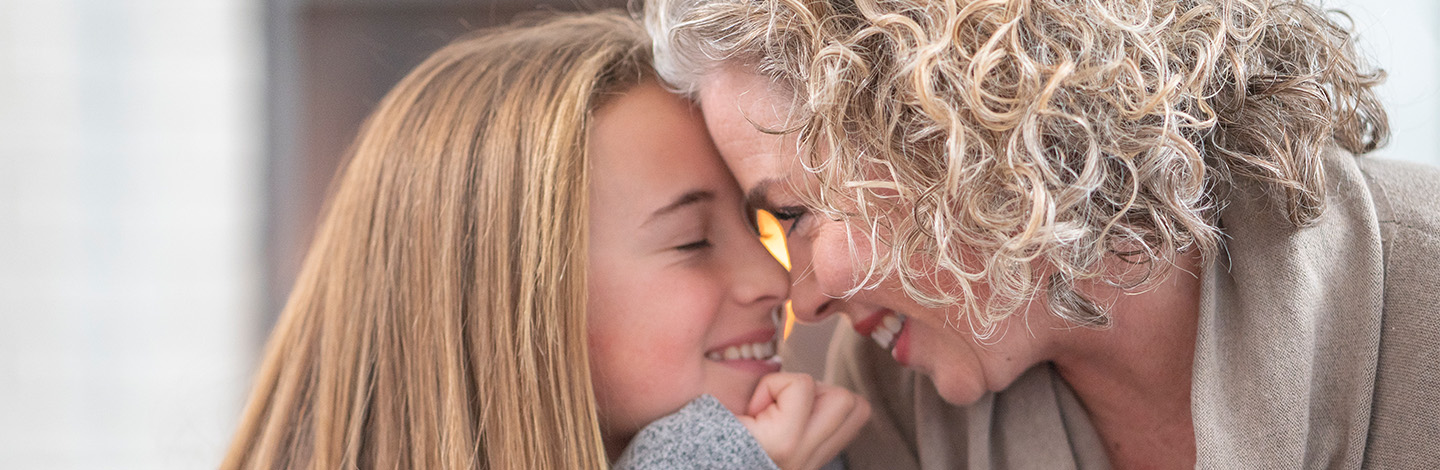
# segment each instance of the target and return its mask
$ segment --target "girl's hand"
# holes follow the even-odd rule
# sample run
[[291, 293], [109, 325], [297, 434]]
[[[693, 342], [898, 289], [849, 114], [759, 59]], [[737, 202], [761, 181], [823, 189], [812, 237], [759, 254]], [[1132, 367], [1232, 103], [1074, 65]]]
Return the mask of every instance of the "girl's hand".
[[784, 470], [805, 470], [816, 469], [832, 460], [857, 434], [869, 417], [871, 410], [868, 402], [846, 389], [817, 382], [806, 373], [782, 373], [769, 374], [762, 378], [748, 407], [747, 415], [737, 417], [777, 465]]

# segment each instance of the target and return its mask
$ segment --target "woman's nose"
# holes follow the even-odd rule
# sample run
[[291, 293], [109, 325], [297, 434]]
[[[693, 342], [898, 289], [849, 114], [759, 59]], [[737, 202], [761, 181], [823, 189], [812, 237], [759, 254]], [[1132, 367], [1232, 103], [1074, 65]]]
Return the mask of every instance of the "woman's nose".
[[817, 323], [823, 321], [836, 312], [841, 301], [826, 295], [812, 263], [813, 258], [810, 247], [796, 241], [787, 245], [791, 268], [789, 273], [790, 281], [790, 295], [793, 311], [798, 321], [806, 323]]

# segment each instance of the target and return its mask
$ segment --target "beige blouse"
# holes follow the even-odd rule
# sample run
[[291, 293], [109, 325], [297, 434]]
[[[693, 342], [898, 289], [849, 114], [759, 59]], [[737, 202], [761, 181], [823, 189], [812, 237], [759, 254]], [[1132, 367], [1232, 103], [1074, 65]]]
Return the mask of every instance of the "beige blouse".
[[[1221, 257], [1209, 265], [1203, 282], [1192, 388], [1192, 404], [1199, 468], [1440, 468], [1440, 169], [1350, 155], [1337, 149], [1325, 158], [1330, 183], [1325, 213], [1314, 225], [1296, 229], [1270, 201], [1251, 188], [1236, 186], [1222, 196], [1221, 226], [1228, 237]], [[845, 454], [851, 470], [950, 469], [1030, 469], [1109, 468], [1105, 453], [1081, 403], [1049, 364], [1033, 367], [1005, 391], [988, 395], [974, 405], [957, 408], [942, 401], [927, 378], [901, 368], [883, 351], [842, 325], [831, 345], [828, 375], [831, 381], [858, 391], [875, 405], [873, 419]]]

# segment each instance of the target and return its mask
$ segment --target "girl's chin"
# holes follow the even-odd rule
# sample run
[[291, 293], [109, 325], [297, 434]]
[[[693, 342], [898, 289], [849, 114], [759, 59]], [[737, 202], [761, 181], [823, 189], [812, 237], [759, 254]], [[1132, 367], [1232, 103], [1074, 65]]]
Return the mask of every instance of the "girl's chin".
[[749, 402], [752, 397], [754, 388], [750, 388], [750, 394], [740, 390], [724, 392], [707, 392], [713, 396], [732, 413], [738, 416], [747, 414], [747, 410]]
[[713, 396], [723, 405], [733, 413], [740, 415], [745, 415], [750, 402], [761, 379], [767, 372], [751, 370], [738, 373], [734, 369], [730, 369], [716, 376], [717, 380], [705, 388], [704, 392]]

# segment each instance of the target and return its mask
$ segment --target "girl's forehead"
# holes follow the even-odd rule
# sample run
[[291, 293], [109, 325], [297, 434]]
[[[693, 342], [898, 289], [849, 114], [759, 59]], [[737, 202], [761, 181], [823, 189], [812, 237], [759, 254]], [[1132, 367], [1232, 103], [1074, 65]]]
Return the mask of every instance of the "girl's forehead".
[[724, 195], [731, 178], [721, 162], [697, 109], [688, 101], [666, 91], [652, 82], [646, 82], [610, 101], [596, 112], [590, 132], [589, 146], [592, 193], [598, 202], [633, 206], [648, 213], [664, 208], [682, 198], [701, 199]]

